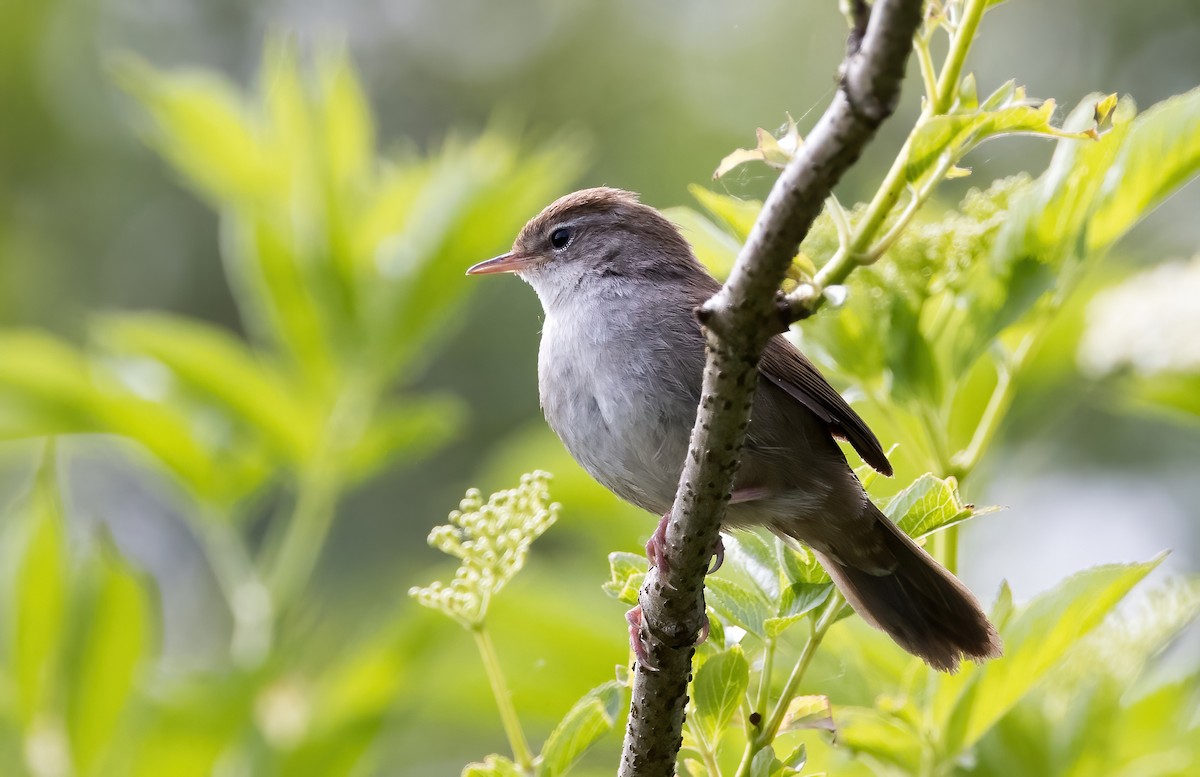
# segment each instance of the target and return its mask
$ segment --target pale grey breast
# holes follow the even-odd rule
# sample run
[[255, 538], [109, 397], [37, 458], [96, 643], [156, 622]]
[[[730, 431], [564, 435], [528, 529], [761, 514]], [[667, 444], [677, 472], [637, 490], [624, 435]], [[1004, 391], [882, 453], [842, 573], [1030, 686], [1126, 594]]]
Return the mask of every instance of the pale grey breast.
[[[611, 295], [601, 302], [582, 292], [547, 312], [539, 353], [539, 382], [542, 407], [548, 422], [574, 458], [595, 479], [622, 498], [658, 515], [671, 509], [699, 397], [703, 363], [703, 342], [686, 300], [675, 299], [663, 289], [637, 290], [661, 301], [653, 306], [635, 303], [629, 294]], [[684, 337], [672, 336], [670, 346], [665, 331], [669, 327], [687, 332]], [[593, 315], [584, 315], [579, 306], [588, 306]], [[606, 313], [601, 318], [594, 315], [597, 306]]]

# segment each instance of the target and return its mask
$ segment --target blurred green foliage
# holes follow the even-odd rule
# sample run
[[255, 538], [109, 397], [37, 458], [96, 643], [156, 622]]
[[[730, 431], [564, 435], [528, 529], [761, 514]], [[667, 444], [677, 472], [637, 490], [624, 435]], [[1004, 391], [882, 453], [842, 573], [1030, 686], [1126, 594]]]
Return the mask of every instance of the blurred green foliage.
[[[161, 278], [209, 234], [168, 202], [149, 214], [152, 230], [125, 225], [136, 195], [183, 199], [143, 183], [153, 177], [104, 106], [93, 57], [111, 48], [115, 4], [67, 3], [0, 3], [0, 92], [14, 119], [0, 133], [0, 315], [54, 326], [0, 330], [0, 437], [10, 441], [57, 436], [0, 526], [0, 760], [6, 775], [428, 775], [517, 773], [498, 732], [486, 661], [504, 667], [515, 710], [540, 751], [543, 774], [612, 774], [625, 700], [621, 616], [597, 605], [605, 549], [633, 547], [650, 524], [589, 481], [540, 426], [491, 445], [476, 427], [509, 428], [448, 392], [428, 389], [427, 369], [472, 310], [462, 268], [503, 248], [519, 225], [583, 170], [577, 143], [551, 142], [530, 150], [502, 130], [377, 153], [381, 124], [439, 138], [446, 106], [470, 103], [481, 117], [500, 103], [492, 84], [519, 83], [505, 98], [539, 116], [582, 118], [604, 136], [598, 178], [648, 191], [655, 201], [701, 175], [755, 110], [776, 117], [782, 87], [818, 102], [840, 44], [797, 3], [758, 4], [684, 22], [672, 7], [519, 3], [455, 19], [444, 52], [419, 37], [455, 4], [425, 3], [403, 46], [381, 35], [378, 54], [420, 75], [388, 95], [376, 120], [344, 50], [326, 47], [306, 69], [289, 42], [269, 42], [256, 89], [244, 92], [212, 68], [167, 73], [130, 56], [115, 60], [111, 72], [135, 102], [140, 133], [182, 183], [219, 214], [221, 254], [237, 323], [205, 289], [190, 289], [223, 324], [165, 312], [90, 313], [78, 328], [80, 300], [159, 301]], [[1137, 112], [1126, 98], [1097, 129], [1098, 95], [1084, 99], [1059, 130], [1051, 104], [1032, 101], [1010, 81], [980, 100], [972, 74], [956, 85], [947, 112], [923, 124], [897, 158], [898, 208], [830, 207], [797, 258], [791, 283], [800, 285], [858, 234], [883, 259], [828, 294], [841, 305], [804, 324], [802, 341], [890, 445], [900, 476], [870, 486], [890, 514], [947, 559], [956, 526], [980, 513], [959, 492], [978, 493], [978, 465], [1042, 351], [1061, 358], [1063, 345], [1049, 342], [1056, 312], [1079, 302], [1098, 257], [1196, 172], [1197, 91]], [[811, 556], [749, 533], [730, 543], [730, 566], [710, 583], [712, 637], [701, 647], [682, 767], [690, 774], [735, 773], [749, 751], [749, 774], [1190, 774], [1197, 760], [1197, 666], [1189, 655], [1172, 671], [1159, 660], [1200, 609], [1194, 582], [1157, 587], [1142, 610], [1113, 610], [1156, 561], [1093, 568], [1018, 606], [1005, 587], [993, 608], [1008, 657], [948, 678], [933, 674], [848, 613]], [[458, 629], [401, 596], [421, 576], [400, 569], [402, 585], [352, 588], [331, 605], [307, 584], [347, 495], [385, 469], [409, 468], [458, 437], [484, 467], [479, 482], [506, 486], [531, 465], [551, 470], [570, 531], [552, 532], [488, 610], [490, 658], [481, 664]], [[87, 516], [111, 508], [71, 498], [71, 451], [91, 441], [169, 482], [233, 625], [218, 657], [184, 667], [163, 650], [165, 612], [155, 583]], [[1016, 132], [1056, 136], [1102, 131], [1100, 141], [1064, 140], [1041, 177], [1012, 176], [969, 192], [956, 210], [922, 206], [983, 140]], [[178, 23], [187, 35], [145, 37], [152, 59], [213, 61], [240, 72], [238, 40], [257, 53], [260, 40], [242, 7], [120, 22], [147, 31]], [[1071, 16], [1069, 27], [1109, 23], [1115, 43], [1078, 52], [1089, 82], [1130, 85], [1153, 12], [1141, 4]], [[755, 202], [696, 188], [703, 209], [674, 212], [710, 267], [727, 268], [759, 208]], [[1147, 405], [1195, 414], [1195, 367], [1114, 373], [1104, 388]], [[507, 377], [486, 365], [517, 360], [491, 327], [474, 341], [493, 361], [472, 364], [461, 392], [489, 399]], [[609, 593], [631, 602], [646, 564], [639, 554], [613, 554]], [[992, 38], [1008, 68], [1012, 40], [1057, 34], [1061, 26], [1021, 24]], [[742, 194], [766, 180], [751, 166], [721, 184]], [[101, 276], [105, 255], [137, 248], [124, 274]], [[1174, 67], [1150, 92], [1188, 88], [1187, 67]], [[513, 65], [481, 42], [498, 41], [527, 59]], [[748, 722], [755, 710], [778, 728], [766, 738]], [[1163, 291], [1130, 288], [1152, 313]], [[508, 45], [508, 23], [539, 40]], [[760, 133], [760, 142], [788, 153], [786, 139]], [[383, 541], [388, 561], [407, 552]], [[662, 72], [686, 74], [667, 90]]]
[[[213, 678], [161, 675], [155, 669], [155, 620], [148, 581], [132, 574], [108, 542], [82, 560], [70, 555], [50, 453], [5, 545], [15, 561], [3, 672], [5, 763], [33, 775], [209, 774], [221, 769], [247, 769], [254, 774], [335, 775], [361, 769], [405, 672], [395, 641], [411, 637], [392, 620], [360, 639], [344, 642], [317, 667], [301, 645], [313, 626], [302, 617], [310, 599], [305, 590], [345, 489], [387, 463], [427, 456], [460, 429], [463, 410], [453, 398], [408, 390], [450, 329], [470, 287], [460, 278], [466, 262], [503, 244], [530, 210], [561, 188], [578, 169], [578, 154], [559, 142], [529, 153], [499, 131], [471, 140], [451, 140], [429, 158], [408, 150], [382, 159], [376, 156], [373, 118], [344, 52], [330, 51], [302, 69], [290, 44], [269, 44], [257, 92], [248, 95], [206, 72], [163, 73], [133, 59], [120, 60], [115, 73], [144, 109], [146, 138], [221, 215], [225, 268], [250, 339], [202, 321], [158, 312], [109, 314], [95, 320], [82, 347], [35, 329], [0, 332], [0, 436], [9, 439], [51, 435], [106, 434], [134, 443], [140, 455], [174, 477], [192, 502], [188, 518], [224, 595], [235, 626], [222, 668]], [[261, 540], [251, 519], [267, 496], [278, 504]]]

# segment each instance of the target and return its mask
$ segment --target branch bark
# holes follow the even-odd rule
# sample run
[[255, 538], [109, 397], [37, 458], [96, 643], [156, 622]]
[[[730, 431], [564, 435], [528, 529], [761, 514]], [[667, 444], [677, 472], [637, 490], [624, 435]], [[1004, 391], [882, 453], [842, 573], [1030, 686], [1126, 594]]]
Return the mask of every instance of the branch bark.
[[778, 291], [793, 257], [833, 188], [896, 106], [914, 35], [922, 20], [923, 0], [876, 0], [868, 17], [865, 3], [855, 2], [855, 23], [840, 74], [841, 86], [831, 104], [774, 185], [724, 287], [696, 311], [705, 331], [708, 349], [701, 401], [666, 535], [667, 570], [650, 573], [639, 597], [654, 671], [638, 665], [619, 773], [620, 777], [671, 777], [680, 745], [694, 643], [705, 621], [704, 577], [730, 495], [750, 415], [761, 354], [769, 338], [816, 309], [784, 302]]

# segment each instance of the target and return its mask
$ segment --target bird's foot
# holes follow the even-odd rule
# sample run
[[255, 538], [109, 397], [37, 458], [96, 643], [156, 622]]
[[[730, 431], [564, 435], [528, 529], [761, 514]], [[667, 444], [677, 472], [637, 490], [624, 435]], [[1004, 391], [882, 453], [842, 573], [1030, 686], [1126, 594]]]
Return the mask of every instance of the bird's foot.
[[630, 647], [634, 654], [638, 666], [645, 670], [654, 672], [658, 671], [658, 667], [651, 659], [648, 649], [648, 635], [645, 625], [641, 606], [639, 605], [629, 610], [626, 614], [626, 619], [629, 625]]
[[669, 566], [666, 555], [666, 532], [671, 513], [667, 512], [662, 517], [658, 525], [645, 545], [646, 553], [651, 566], [658, 568], [661, 576], [667, 573]]
[[[651, 566], [659, 569], [660, 577], [669, 571], [669, 564], [666, 554], [666, 532], [671, 513], [669, 512], [664, 514], [655, 530], [645, 545], [646, 553]], [[715, 573], [722, 565], [724, 560], [724, 547], [722, 539], [719, 534], [712, 553], [714, 561], [707, 574]]]
[[[629, 610], [626, 614], [626, 619], [629, 625], [630, 645], [638, 665], [646, 671], [658, 672], [659, 668], [650, 657], [648, 646], [649, 634], [645, 623], [641, 606], [640, 605]], [[694, 645], [700, 645], [709, 638], [711, 623], [709, 618], [705, 612], [703, 623], [697, 635]]]

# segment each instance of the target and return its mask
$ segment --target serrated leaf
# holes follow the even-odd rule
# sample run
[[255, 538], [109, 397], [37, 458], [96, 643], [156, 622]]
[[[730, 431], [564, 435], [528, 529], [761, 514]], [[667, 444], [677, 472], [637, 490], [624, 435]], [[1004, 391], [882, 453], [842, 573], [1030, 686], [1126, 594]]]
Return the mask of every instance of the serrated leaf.
[[696, 672], [692, 685], [692, 692], [695, 708], [695, 722], [709, 744], [715, 746], [720, 733], [728, 724], [740, 706], [749, 683], [749, 664], [740, 646], [736, 646], [716, 654], [703, 663]]
[[940, 756], [948, 762], [973, 745], [1059, 662], [1075, 644], [1099, 624], [1130, 590], [1162, 561], [1160, 557], [1148, 563], [1104, 565], [1072, 576], [1012, 616], [1002, 631], [1005, 655], [981, 665], [966, 664], [958, 675], [938, 677], [939, 685], [934, 696], [933, 715], [944, 734], [944, 749]]
[[774, 605], [757, 593], [725, 578], [711, 576], [706, 582], [708, 604], [722, 617], [762, 639], [765, 634], [764, 620], [774, 615]]
[[783, 590], [779, 600], [778, 616], [787, 618], [801, 616], [811, 611], [826, 601], [832, 589], [832, 583], [794, 583]]
[[639, 602], [638, 596], [648, 570], [648, 562], [645, 556], [626, 552], [614, 552], [609, 554], [610, 580], [603, 584], [602, 589], [610, 596], [624, 603], [636, 606]]
[[612, 680], [594, 689], [584, 696], [564, 717], [548, 738], [542, 750], [538, 773], [539, 777], [560, 777], [568, 772], [571, 768], [588, 749], [615, 725], [623, 705], [624, 686]]
[[953, 478], [941, 479], [928, 472], [920, 477], [892, 499], [883, 512], [907, 534], [915, 538], [920, 538], [937, 531], [962, 522], [974, 516], [995, 508], [977, 510], [965, 504], [959, 495], [957, 481]]

